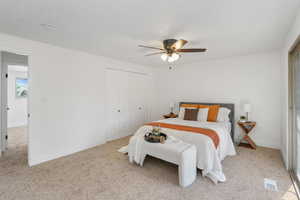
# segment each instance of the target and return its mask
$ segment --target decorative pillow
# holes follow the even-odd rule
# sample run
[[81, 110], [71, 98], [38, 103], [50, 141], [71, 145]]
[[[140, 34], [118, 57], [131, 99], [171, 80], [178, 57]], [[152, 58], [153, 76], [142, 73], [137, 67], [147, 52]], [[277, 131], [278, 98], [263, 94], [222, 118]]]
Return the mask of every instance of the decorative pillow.
[[203, 122], [207, 122], [208, 114], [209, 109], [207, 108], [202, 108], [200, 109], [199, 109], [198, 113], [197, 120]]
[[218, 121], [217, 120], [218, 112], [219, 111], [220, 105], [198, 105], [198, 108], [208, 108], [208, 110], [209, 108], [208, 115], [207, 121], [214, 122]]
[[182, 104], [180, 107], [179, 114], [178, 113], [178, 118], [183, 120], [184, 119], [185, 111], [186, 108], [193, 109], [198, 109], [197, 106], [196, 108], [194, 104], [194, 107], [190, 106], [192, 107], [187, 107], [181, 106], [184, 105], [193, 105], [191, 104]]
[[197, 121], [198, 113], [199, 110], [197, 109], [189, 109], [187, 108], [185, 109], [184, 120]]
[[220, 107], [217, 118], [218, 123], [219, 122], [228, 122], [230, 121], [229, 116], [229, 115], [231, 111], [230, 109], [224, 107]]
[[198, 104], [181, 104], [180, 107], [189, 108], [198, 108]]

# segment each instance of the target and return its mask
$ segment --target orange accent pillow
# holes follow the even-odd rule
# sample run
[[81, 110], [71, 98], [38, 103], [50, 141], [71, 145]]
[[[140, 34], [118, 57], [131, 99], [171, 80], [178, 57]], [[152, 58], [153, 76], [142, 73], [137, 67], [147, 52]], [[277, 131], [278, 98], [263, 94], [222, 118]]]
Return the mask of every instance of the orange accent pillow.
[[180, 107], [189, 108], [198, 108], [199, 105], [195, 104], [181, 104]]
[[214, 122], [216, 122], [220, 106], [221, 105], [198, 105], [199, 110], [201, 108], [209, 108], [207, 121]]

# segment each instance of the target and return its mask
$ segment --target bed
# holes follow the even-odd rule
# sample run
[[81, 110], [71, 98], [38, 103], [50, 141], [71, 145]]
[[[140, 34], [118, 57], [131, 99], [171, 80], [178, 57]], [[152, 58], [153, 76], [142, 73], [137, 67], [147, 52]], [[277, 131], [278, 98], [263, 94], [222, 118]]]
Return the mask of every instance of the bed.
[[[232, 156], [236, 154], [233, 141], [234, 141], [234, 104], [220, 103], [184, 102], [180, 102], [180, 106], [184, 104], [211, 105], [219, 105], [230, 110], [229, 121], [223, 122], [210, 122], [190, 121], [177, 118], [164, 119], [154, 122], [156, 123], [187, 127], [191, 127], [197, 129], [203, 129], [212, 130], [218, 137], [219, 142], [217, 146], [211, 138], [204, 134], [198, 134], [192, 131], [182, 130], [162, 127], [162, 132], [166, 133], [171, 138], [175, 138], [183, 142], [195, 145], [197, 149], [197, 168], [202, 170], [202, 175], [209, 178], [215, 183], [227, 181], [222, 169], [222, 161], [227, 156]], [[146, 124], [138, 129], [136, 133], [130, 139], [129, 144], [127, 149], [128, 151], [129, 160], [138, 164], [143, 163], [144, 159], [142, 155], [144, 138], [145, 133], [151, 131], [153, 127]]]
[[230, 127], [229, 131], [232, 139], [234, 142], [235, 135], [235, 131], [234, 127], [235, 121], [235, 104], [231, 103], [209, 103], [203, 102], [205, 103], [199, 102], [180, 102], [179, 105], [179, 107], [184, 104], [191, 104], [208, 105], [220, 105], [220, 107], [228, 108], [231, 111], [229, 115], [229, 122], [227, 123], [230, 123]]

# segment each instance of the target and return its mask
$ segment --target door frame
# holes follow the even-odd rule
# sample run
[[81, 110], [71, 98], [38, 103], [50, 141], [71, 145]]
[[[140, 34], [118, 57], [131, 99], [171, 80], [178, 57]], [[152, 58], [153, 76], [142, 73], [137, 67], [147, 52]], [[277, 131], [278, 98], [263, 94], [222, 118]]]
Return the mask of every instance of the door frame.
[[292, 170], [293, 166], [293, 160], [295, 152], [293, 150], [295, 143], [294, 145], [294, 141], [295, 121], [295, 113], [294, 96], [294, 92], [295, 86], [294, 81], [294, 75], [295, 73], [291, 63], [291, 55], [297, 46], [298, 45], [300, 45], [300, 34], [291, 47], [288, 52], [288, 117], [287, 115], [288, 121], [287, 119], [288, 133], [287, 144], [288, 146], [287, 151], [288, 159], [287, 166], [286, 166], [288, 170]]
[[295, 49], [300, 47], [300, 34], [291, 47], [288, 52], [288, 106], [288, 114], [287, 119], [288, 117], [287, 124], [288, 128], [287, 145], [288, 145], [287, 150], [287, 156], [288, 162], [287, 160], [286, 166], [290, 174], [291, 179], [298, 197], [300, 196], [299, 188], [300, 184], [300, 182], [299, 178], [294, 170], [295, 163], [295, 159], [298, 155], [299, 152], [295, 152], [295, 148], [297, 148], [298, 143], [297, 145], [297, 140], [298, 140], [295, 135], [296, 131], [296, 106], [294, 101], [295, 89], [295, 69], [291, 63], [292, 54], [295, 50]]
[[294, 69], [291, 64], [291, 55], [292, 51], [290, 51], [288, 55], [288, 94], [289, 92], [288, 99], [288, 142], [287, 140], [288, 146], [288, 159], [287, 168], [288, 170], [292, 170], [294, 162], [293, 161], [295, 152], [293, 150], [295, 144], [293, 138], [294, 138], [295, 124], [295, 114], [294, 95]]
[[[8, 72], [8, 65], [17, 65], [26, 66], [27, 68], [28, 89], [30, 92], [31, 90], [31, 78], [30, 73], [31, 75], [31, 70], [29, 62], [29, 55], [26, 55], [21, 52], [9, 51], [4, 50], [0, 50], [0, 71], [1, 75], [0, 86], [0, 96], [2, 97], [2, 92], [3, 94], [2, 87], [2, 79], [6, 78], [4, 74], [4, 77], [2, 71], [5, 66], [7, 69], [7, 74]], [[28, 93], [27, 98], [27, 160], [29, 165], [30, 161], [30, 152], [29, 154], [30, 148], [30, 139], [29, 141], [30, 135], [30, 105], [30, 93]], [[2, 155], [3, 151], [5, 151], [3, 144], [4, 144], [3, 140], [5, 139], [5, 135], [2, 134], [5, 134], [0, 130], [0, 157]], [[11, 57], [17, 56], [6, 62], [3, 61], [3, 53], [6, 53], [14, 56]], [[3, 109], [7, 109], [2, 106], [2, 98], [1, 99], [0, 97], [0, 102], [1, 108], [0, 106], [1, 112], [1, 117], [2, 115]], [[2, 122], [0, 120], [0, 129], [1, 130], [2, 130], [2, 126], [3, 126]]]
[[[1, 153], [6, 151], [7, 145], [7, 128], [8, 109], [7, 111], [8, 105], [7, 106], [8, 102], [7, 103], [8, 96], [8, 66], [6, 62], [5, 64], [4, 53], [5, 52], [0, 52], [1, 54], [1, 68], [0, 73], [1, 71], [0, 90], [1, 94], [0, 103], [1, 115], [0, 113], [1, 118], [0, 123], [0, 132], [1, 138], [0, 136], [1, 142], [0, 141], [1, 146]], [[5, 86], [4, 84], [5, 82]], [[4, 101], [5, 99], [5, 103]], [[4, 129], [5, 127], [5, 131]]]

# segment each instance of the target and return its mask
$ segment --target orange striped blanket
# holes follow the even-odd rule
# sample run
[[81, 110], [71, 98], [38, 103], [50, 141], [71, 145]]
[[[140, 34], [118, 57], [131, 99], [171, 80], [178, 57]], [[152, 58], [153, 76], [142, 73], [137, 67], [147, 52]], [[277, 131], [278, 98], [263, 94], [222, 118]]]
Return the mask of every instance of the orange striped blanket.
[[145, 125], [154, 126], [160, 126], [158, 127], [173, 129], [178, 130], [185, 131], [202, 134], [208, 136], [213, 142], [216, 148], [218, 147], [220, 140], [218, 135], [214, 130], [197, 127], [186, 126], [182, 125], [172, 124], [157, 122], [150, 122], [152, 123], [148, 123]]

